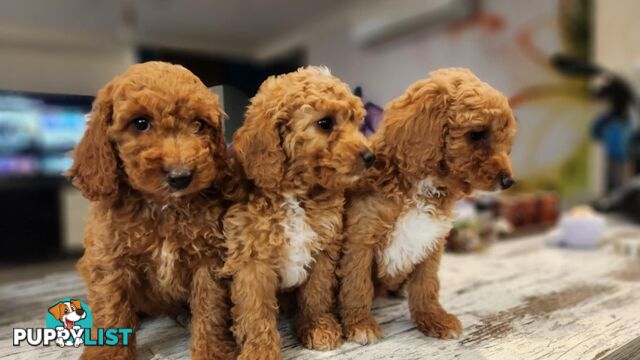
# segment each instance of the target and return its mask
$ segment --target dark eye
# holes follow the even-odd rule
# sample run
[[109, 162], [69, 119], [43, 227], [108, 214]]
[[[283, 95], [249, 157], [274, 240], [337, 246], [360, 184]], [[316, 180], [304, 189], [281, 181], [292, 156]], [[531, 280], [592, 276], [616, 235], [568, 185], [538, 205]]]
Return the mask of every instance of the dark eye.
[[131, 123], [131, 125], [136, 131], [140, 132], [144, 132], [148, 130], [151, 126], [151, 122], [148, 119], [144, 118], [136, 118], [138, 119], [134, 119]]
[[193, 121], [193, 125], [192, 125], [195, 132], [196, 133], [200, 133], [208, 127], [208, 123], [204, 120], [200, 120]]
[[473, 131], [467, 134], [469, 135], [470, 140], [474, 141], [478, 141], [486, 139], [488, 136], [488, 131], [484, 130], [480, 131]]
[[69, 313], [69, 311], [66, 307], [64, 310], [65, 315], [67, 313]]
[[318, 126], [320, 128], [325, 131], [331, 131], [334, 125], [334, 123], [333, 119], [329, 117], [325, 117], [317, 121], [316, 123]]

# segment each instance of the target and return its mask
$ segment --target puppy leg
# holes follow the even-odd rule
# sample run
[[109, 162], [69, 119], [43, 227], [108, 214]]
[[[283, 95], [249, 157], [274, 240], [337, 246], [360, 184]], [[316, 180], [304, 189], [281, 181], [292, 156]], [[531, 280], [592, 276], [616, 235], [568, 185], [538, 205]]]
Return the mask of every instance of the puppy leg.
[[336, 271], [336, 265], [339, 252], [339, 247], [337, 243], [333, 248], [325, 250], [317, 256], [307, 282], [298, 290], [298, 298], [297, 335], [304, 346], [310, 349], [321, 350], [333, 350], [341, 344], [342, 336], [341, 328], [333, 312], [335, 301]]
[[341, 280], [339, 295], [339, 308], [344, 334], [347, 340], [364, 345], [374, 343], [383, 336], [380, 327], [371, 314], [371, 310], [374, 293], [374, 286], [372, 280], [373, 249], [365, 245], [356, 245], [347, 243], [341, 260], [338, 274]]
[[[137, 282], [134, 273], [125, 269], [112, 267], [107, 269], [102, 268], [90, 270], [90, 277], [87, 281], [88, 289], [88, 302], [93, 314], [93, 327], [92, 334], [95, 338], [96, 334], [94, 330], [98, 328], [131, 328], [135, 331], [138, 321], [129, 293], [130, 286]], [[136, 351], [135, 338], [135, 332], [128, 337], [128, 346], [85, 346], [81, 359], [92, 360], [99, 359], [114, 360], [134, 359]]]
[[235, 346], [229, 328], [229, 310], [227, 292], [215, 276], [215, 267], [211, 265], [202, 265], [193, 273], [190, 303], [190, 307], [192, 315], [191, 328], [192, 335], [191, 344], [191, 358], [196, 359], [234, 359]]
[[231, 311], [234, 322], [232, 330], [240, 347], [240, 354], [238, 359], [255, 360], [281, 359], [280, 338], [276, 322], [278, 310], [276, 292], [277, 294], [278, 275], [271, 267], [253, 258], [253, 262], [245, 264], [234, 274], [231, 289], [231, 298], [234, 305]]
[[453, 315], [446, 312], [442, 307], [439, 301], [439, 287], [438, 270], [442, 253], [444, 249], [444, 239], [440, 244], [423, 262], [416, 266], [409, 280], [408, 285], [409, 304], [411, 313], [411, 317], [416, 324], [419, 330], [428, 336], [444, 339], [449, 339], [456, 338], [462, 333], [462, 326], [459, 320]]

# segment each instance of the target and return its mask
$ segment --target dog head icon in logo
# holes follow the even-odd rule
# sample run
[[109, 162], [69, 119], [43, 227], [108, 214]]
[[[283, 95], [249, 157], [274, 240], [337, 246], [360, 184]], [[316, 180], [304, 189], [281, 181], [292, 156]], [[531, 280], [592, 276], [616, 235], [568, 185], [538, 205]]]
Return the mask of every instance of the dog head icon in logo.
[[93, 320], [90, 310], [85, 303], [78, 299], [68, 298], [59, 299], [59, 300], [49, 307], [46, 317], [46, 327], [52, 329], [56, 329], [58, 333], [56, 344], [61, 347], [68, 346], [73, 346], [77, 347], [83, 343], [82, 335], [85, 329], [91, 329]]
[[62, 298], [51, 304], [47, 309], [45, 316], [45, 327], [13, 328], [13, 346], [20, 346], [24, 344], [31, 346], [49, 346], [54, 343], [60, 347], [99, 346], [128, 346], [134, 333], [133, 328], [93, 328], [93, 318], [91, 310], [84, 301], [74, 298]]
[[59, 302], [52, 306], [48, 309], [49, 313], [63, 324], [65, 328], [70, 329], [74, 327], [75, 323], [85, 318], [86, 318], [87, 314], [82, 307], [80, 300], [75, 299], [71, 299], [68, 301], [63, 301]]

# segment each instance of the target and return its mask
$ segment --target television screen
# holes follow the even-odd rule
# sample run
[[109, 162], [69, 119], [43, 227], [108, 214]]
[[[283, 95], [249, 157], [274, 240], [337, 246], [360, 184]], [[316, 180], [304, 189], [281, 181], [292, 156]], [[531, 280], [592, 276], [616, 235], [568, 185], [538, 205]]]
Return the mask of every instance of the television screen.
[[82, 96], [28, 93], [0, 91], [0, 176], [43, 176], [58, 175], [71, 165], [71, 159], [66, 155], [82, 137], [86, 122], [86, 117], [91, 107], [92, 97]]

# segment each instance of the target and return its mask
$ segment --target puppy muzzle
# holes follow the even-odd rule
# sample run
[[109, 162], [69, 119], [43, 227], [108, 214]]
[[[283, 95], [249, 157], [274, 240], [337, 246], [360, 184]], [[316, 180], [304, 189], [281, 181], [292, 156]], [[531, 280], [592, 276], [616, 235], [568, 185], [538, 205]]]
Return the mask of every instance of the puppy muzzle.
[[172, 190], [181, 190], [187, 187], [191, 182], [193, 178], [193, 174], [191, 171], [184, 169], [176, 169], [170, 171], [167, 175], [166, 180], [168, 184]]
[[509, 173], [503, 173], [505, 172], [499, 174], [499, 181], [500, 187], [504, 190], [511, 188], [515, 183], [515, 181]]

